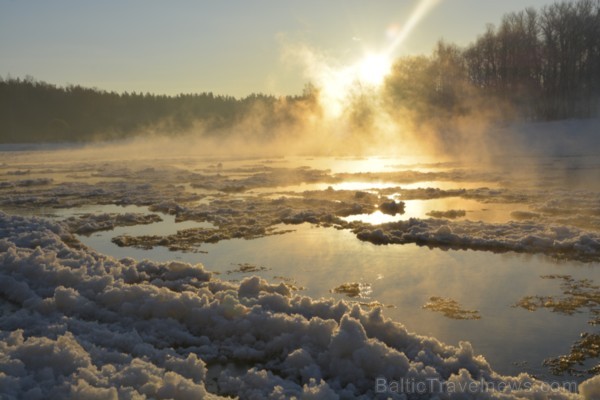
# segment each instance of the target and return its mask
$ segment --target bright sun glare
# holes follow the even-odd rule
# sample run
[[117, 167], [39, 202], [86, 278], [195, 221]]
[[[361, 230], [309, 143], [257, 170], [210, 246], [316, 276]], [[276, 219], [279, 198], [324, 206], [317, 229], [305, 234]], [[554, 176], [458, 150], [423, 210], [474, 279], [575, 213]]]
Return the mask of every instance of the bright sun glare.
[[366, 51], [360, 59], [352, 64], [334, 66], [330, 63], [316, 57], [312, 51], [305, 51], [304, 54], [309, 76], [316, 81], [321, 90], [321, 100], [330, 117], [338, 117], [343, 113], [349, 97], [359, 88], [378, 89], [384, 82], [386, 76], [390, 73], [395, 53], [422, 18], [438, 4], [440, 0], [420, 0], [402, 26], [394, 25], [392, 30], [388, 29], [387, 33], [390, 41], [383, 51], [377, 52], [370, 52]]
[[368, 53], [354, 63], [349, 65], [334, 66], [323, 61], [315, 62], [311, 65], [312, 77], [317, 80], [318, 85], [321, 89], [321, 101], [330, 117], [336, 118], [342, 114], [350, 96], [358, 90], [363, 90], [367, 88], [376, 89], [382, 85], [392, 66], [392, 59], [385, 53]]
[[369, 54], [361, 60], [360, 60], [357, 66], [357, 74], [360, 81], [374, 86], [378, 86], [383, 83], [385, 76], [387, 76], [391, 68], [391, 60], [383, 54]]

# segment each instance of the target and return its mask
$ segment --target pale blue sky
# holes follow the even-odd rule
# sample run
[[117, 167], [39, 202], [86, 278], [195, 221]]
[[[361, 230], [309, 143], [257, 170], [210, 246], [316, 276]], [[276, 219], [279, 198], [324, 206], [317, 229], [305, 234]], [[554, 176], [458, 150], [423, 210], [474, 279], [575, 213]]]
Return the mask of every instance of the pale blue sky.
[[[22, 77], [28, 74], [45, 81], [62, 85], [70, 83], [119, 91], [138, 91], [171, 94], [210, 91], [242, 97], [253, 92], [266, 92], [278, 94], [299, 94], [307, 79], [302, 73], [302, 67], [283, 59], [284, 47], [290, 44], [304, 44], [341, 62], [359, 57], [365, 49], [377, 49], [385, 45], [387, 28], [394, 24], [401, 27], [419, 1], [413, 0], [378, 1], [354, 0], [299, 1], [251, 0], [220, 1], [112, 0], [0, 0], [0, 76]], [[554, 3], [550, 0], [442, 0], [420, 22], [397, 51], [397, 55], [429, 53], [439, 38], [462, 45], [468, 44], [484, 31], [487, 23], [497, 24], [504, 13]]]

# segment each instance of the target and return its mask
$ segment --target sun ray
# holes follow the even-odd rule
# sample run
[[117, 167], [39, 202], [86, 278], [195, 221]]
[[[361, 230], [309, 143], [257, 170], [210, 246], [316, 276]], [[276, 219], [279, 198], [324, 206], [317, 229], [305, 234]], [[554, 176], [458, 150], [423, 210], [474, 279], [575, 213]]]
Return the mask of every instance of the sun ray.
[[421, 0], [406, 21], [404, 25], [400, 28], [398, 32], [395, 32], [395, 36], [393, 40], [387, 48], [385, 52], [387, 56], [391, 57], [393, 54], [402, 44], [418, 24], [435, 6], [441, 2], [441, 0]]

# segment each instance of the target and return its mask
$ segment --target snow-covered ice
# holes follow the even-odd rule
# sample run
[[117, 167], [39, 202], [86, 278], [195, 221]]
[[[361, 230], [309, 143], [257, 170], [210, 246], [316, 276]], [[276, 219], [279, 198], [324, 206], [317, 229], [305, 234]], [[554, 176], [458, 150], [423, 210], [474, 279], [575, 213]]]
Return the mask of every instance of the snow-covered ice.
[[[583, 396], [554, 388], [525, 374], [513, 377], [501, 376], [464, 341], [457, 347], [446, 345], [435, 339], [410, 333], [400, 324], [385, 318], [380, 307], [367, 312], [342, 301], [319, 300], [293, 295], [285, 283], [271, 284], [257, 277], [246, 278], [238, 285], [214, 279], [202, 266], [178, 262], [162, 263], [129, 259], [116, 260], [80, 246], [64, 225], [35, 217], [10, 216], [0, 212], [0, 291], [1, 295], [0, 388], [4, 398], [149, 398], [207, 398], [219, 395], [238, 396], [242, 398], [405, 398], [403, 392], [376, 393], [383, 388], [393, 389], [389, 382], [433, 382], [439, 398], [573, 399], [594, 397], [600, 390], [597, 377], [580, 384]], [[421, 398], [415, 392], [408, 398]]]

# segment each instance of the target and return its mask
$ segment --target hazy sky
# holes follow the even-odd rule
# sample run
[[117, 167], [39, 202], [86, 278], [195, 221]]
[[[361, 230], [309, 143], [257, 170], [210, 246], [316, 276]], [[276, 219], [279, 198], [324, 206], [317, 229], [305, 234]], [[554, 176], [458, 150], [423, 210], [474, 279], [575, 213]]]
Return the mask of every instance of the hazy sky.
[[[354, 61], [367, 51], [377, 51], [390, 43], [390, 34], [402, 28], [420, 0], [372, 1], [305, 0], [301, 1], [265, 0], [204, 1], [128, 0], [0, 0], [0, 75], [18, 77], [29, 75], [41, 80], [62, 85], [70, 83], [119, 91], [138, 91], [171, 94], [210, 91], [242, 97], [252, 92], [265, 92], [279, 94], [298, 94], [308, 80], [301, 65], [289, 58], [289, 49], [302, 44], [341, 63]], [[555, 1], [548, 0], [440, 0], [420, 21], [402, 44], [395, 49], [395, 55], [429, 54], [439, 38], [462, 45], [468, 44], [484, 31], [487, 23], [497, 24], [504, 13], [532, 6], [537, 8]]]

